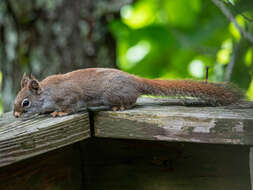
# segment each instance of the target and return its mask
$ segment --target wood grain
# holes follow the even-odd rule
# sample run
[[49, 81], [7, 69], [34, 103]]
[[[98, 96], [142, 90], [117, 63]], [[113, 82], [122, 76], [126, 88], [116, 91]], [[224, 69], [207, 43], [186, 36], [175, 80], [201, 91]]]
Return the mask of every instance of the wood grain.
[[174, 102], [167, 101], [163, 99], [141, 99], [141, 100], [135, 109], [114, 112], [110, 111], [104, 111], [96, 112], [94, 117], [95, 137], [104, 137], [128, 139], [136, 139], [160, 141], [195, 142], [200, 143], [229, 144], [253, 145], [253, 109], [233, 109], [229, 107], [194, 107], [176, 106]]
[[81, 113], [64, 117], [57, 118], [53, 118], [46, 116], [38, 116], [32, 119], [24, 121], [14, 119], [10, 112], [0, 118], [0, 166], [8, 165], [49, 151], [80, 141], [89, 137], [90, 135], [89, 119], [87, 113]]

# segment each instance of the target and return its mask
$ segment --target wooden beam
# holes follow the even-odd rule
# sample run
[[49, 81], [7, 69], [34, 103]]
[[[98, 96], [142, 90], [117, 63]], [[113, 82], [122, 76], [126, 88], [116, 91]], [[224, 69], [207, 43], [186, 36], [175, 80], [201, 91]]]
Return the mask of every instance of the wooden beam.
[[234, 109], [227, 107], [193, 107], [177, 106], [176, 101], [170, 101], [162, 99], [158, 99], [142, 98], [138, 103], [136, 108], [130, 110], [113, 112], [111, 111], [106, 111], [96, 112], [94, 117], [95, 137], [104, 137], [126, 139], [136, 139], [162, 141], [195, 142], [200, 143], [228, 144], [253, 145], [253, 109], [240, 109]]
[[218, 145], [210, 144], [169, 142], [153, 141], [131, 140], [96, 138], [91, 139], [81, 142], [82, 146], [85, 151], [84, 158], [84, 173], [86, 173], [85, 189], [92, 190], [101, 190], [105, 189], [116, 190], [135, 190], [139, 189], [152, 190], [229, 190], [250, 190], [250, 179], [248, 165], [248, 160], [249, 146], [244, 146]]
[[84, 190], [83, 185], [84, 181], [82, 181], [81, 159], [80, 150], [78, 143], [71, 145], [37, 156], [0, 168], [0, 189], [3, 190]]
[[249, 161], [250, 175], [251, 186], [251, 190], [253, 190], [253, 147], [250, 147], [249, 157]]
[[53, 118], [46, 116], [38, 116], [32, 119], [25, 121], [20, 120], [13, 117], [11, 113], [8, 113], [3, 115], [0, 119], [0, 166], [8, 165], [49, 151], [80, 141], [89, 137], [90, 135], [90, 129], [89, 122], [88, 113], [81, 113], [64, 117]]

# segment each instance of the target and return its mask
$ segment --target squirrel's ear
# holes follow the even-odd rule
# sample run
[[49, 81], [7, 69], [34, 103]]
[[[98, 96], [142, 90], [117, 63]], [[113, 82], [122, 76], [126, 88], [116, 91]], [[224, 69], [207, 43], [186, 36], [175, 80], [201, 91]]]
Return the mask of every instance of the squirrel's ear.
[[25, 72], [21, 80], [21, 88], [23, 88], [28, 84], [29, 80], [29, 79], [26, 75], [26, 74]]
[[34, 93], [39, 94], [40, 94], [42, 90], [39, 83], [36, 79], [31, 79], [28, 84], [29, 89]]
[[29, 79], [33, 80], [37, 80], [36, 79], [32, 73], [29, 74]]

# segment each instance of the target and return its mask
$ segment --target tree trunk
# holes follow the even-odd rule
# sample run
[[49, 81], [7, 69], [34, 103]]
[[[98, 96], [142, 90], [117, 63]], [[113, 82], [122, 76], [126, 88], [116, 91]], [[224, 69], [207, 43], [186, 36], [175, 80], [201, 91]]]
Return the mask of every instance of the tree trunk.
[[130, 0], [109, 0], [105, 1], [99, 0], [77, 0], [73, 1], [65, 0], [46, 1], [22, 0], [17, 1], [11, 0], [2, 0], [0, 3], [0, 12], [3, 12], [0, 16], [0, 52], [1, 70], [3, 75], [2, 88], [2, 96], [5, 111], [11, 110], [15, 96], [20, 87], [19, 81], [24, 72], [30, 73], [31, 72], [40, 79], [51, 74], [58, 73], [64, 73], [78, 68], [95, 67], [116, 67], [116, 57], [115, 42], [108, 30], [108, 23], [112, 19], [119, 16], [119, 10], [125, 4], [130, 2]]

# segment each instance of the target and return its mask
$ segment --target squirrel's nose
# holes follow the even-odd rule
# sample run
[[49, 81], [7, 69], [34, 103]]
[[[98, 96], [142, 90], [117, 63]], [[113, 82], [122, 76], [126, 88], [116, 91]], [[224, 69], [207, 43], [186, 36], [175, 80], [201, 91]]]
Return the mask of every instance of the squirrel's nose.
[[17, 118], [21, 116], [21, 112], [14, 111], [14, 116]]

